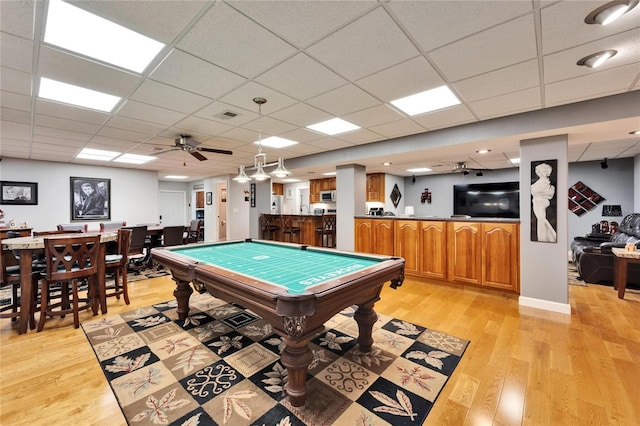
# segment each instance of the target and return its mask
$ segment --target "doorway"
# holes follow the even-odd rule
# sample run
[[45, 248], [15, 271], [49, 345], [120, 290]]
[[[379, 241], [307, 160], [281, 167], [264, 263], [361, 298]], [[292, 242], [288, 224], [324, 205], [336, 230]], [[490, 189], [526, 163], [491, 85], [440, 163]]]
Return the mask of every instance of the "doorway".
[[183, 191], [172, 191], [160, 190], [158, 194], [158, 201], [159, 221], [162, 226], [169, 226], [186, 225], [186, 193]]
[[227, 229], [227, 192], [226, 183], [222, 182], [220, 183], [216, 183], [217, 205], [217, 217], [218, 241], [226, 241]]

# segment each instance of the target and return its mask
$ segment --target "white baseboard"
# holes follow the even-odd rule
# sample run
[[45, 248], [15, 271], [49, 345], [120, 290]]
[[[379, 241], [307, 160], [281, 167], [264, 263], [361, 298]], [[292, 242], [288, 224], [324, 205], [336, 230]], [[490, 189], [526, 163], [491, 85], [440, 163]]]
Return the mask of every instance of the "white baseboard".
[[564, 314], [571, 315], [571, 308], [570, 304], [566, 304], [544, 300], [520, 296], [519, 299], [519, 305], [524, 306], [556, 312]]

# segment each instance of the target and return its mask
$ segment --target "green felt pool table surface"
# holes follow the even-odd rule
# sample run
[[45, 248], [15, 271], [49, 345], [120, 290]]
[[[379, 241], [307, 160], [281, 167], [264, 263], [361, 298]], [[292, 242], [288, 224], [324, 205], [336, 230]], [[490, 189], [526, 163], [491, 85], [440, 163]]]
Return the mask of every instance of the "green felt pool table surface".
[[176, 248], [172, 251], [202, 263], [209, 264], [277, 285], [283, 286], [291, 294], [299, 294], [313, 286], [344, 275], [362, 270], [380, 263], [387, 259], [346, 254], [342, 252], [329, 253], [325, 251], [304, 250], [296, 246], [286, 246], [255, 241], [243, 241]]

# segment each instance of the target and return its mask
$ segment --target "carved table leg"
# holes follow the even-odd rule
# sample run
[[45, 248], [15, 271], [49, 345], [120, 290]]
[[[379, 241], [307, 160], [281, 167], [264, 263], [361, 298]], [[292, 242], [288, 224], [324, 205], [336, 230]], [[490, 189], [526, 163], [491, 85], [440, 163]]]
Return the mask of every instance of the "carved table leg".
[[374, 301], [359, 306], [357, 311], [355, 312], [354, 317], [357, 322], [359, 330], [359, 335], [358, 339], [359, 345], [359, 350], [362, 352], [370, 352], [373, 343], [372, 332], [373, 326], [377, 319], [377, 315], [373, 309]]
[[308, 338], [301, 341], [295, 341], [285, 337], [285, 342], [286, 346], [281, 356], [282, 363], [287, 368], [288, 376], [287, 392], [290, 403], [294, 406], [304, 406], [306, 399], [306, 381], [307, 369], [313, 359], [313, 354], [308, 344]]
[[176, 282], [176, 288], [173, 293], [176, 298], [178, 306], [177, 311], [180, 320], [184, 320], [188, 317], [189, 311], [189, 300], [190, 296], [193, 292], [189, 281], [178, 280], [175, 276], [174, 279]]

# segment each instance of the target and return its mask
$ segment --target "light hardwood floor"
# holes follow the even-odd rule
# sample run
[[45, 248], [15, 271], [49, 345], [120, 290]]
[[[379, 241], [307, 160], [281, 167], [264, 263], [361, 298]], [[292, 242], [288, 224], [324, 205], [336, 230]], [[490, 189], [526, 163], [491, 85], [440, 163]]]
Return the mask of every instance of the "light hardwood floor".
[[[407, 278], [403, 286], [395, 291], [385, 286], [381, 299], [375, 306], [377, 311], [472, 341], [459, 365], [444, 388], [425, 424], [432, 425], [637, 425], [640, 418], [640, 291], [628, 291], [625, 300], [619, 300], [611, 287], [592, 285], [585, 287], [569, 286], [571, 316], [518, 306], [517, 296], [494, 291]], [[10, 320], [0, 322], [0, 425], [126, 425], [125, 421], [82, 330], [73, 328], [70, 318], [48, 321], [43, 332], [18, 335]], [[110, 298], [109, 313], [121, 312], [172, 299], [174, 283], [169, 277], [164, 277], [130, 283], [131, 306]], [[92, 318], [89, 312], [83, 312], [85, 319]]]

